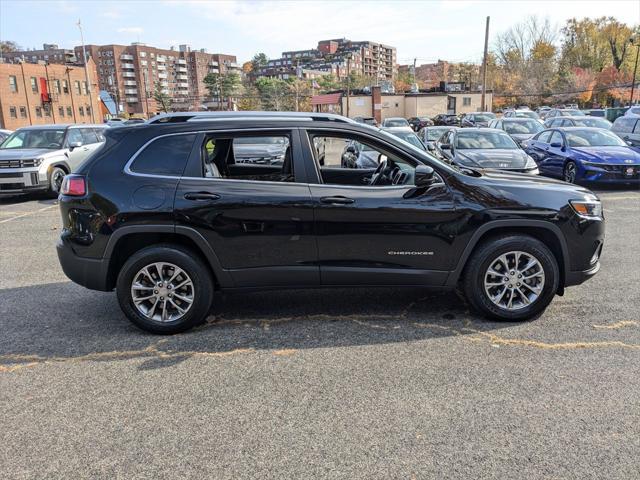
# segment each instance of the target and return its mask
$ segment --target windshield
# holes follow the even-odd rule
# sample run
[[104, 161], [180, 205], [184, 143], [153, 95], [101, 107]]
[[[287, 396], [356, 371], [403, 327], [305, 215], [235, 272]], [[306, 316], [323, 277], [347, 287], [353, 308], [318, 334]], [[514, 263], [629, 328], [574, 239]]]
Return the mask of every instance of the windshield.
[[445, 132], [449, 130], [449, 128], [430, 128], [426, 130], [427, 134], [427, 141], [435, 141], [439, 139], [442, 135]]
[[584, 116], [584, 114], [581, 110], [573, 109], [570, 109], [566, 110], [562, 110], [558, 113], [562, 116]]
[[580, 126], [593, 127], [599, 128], [610, 129], [612, 125], [612, 123], [605, 119], [601, 118], [581, 118], [579, 119], [575, 119], [574, 122], [576, 126]]
[[65, 129], [29, 129], [27, 130], [17, 131], [10, 135], [0, 146], [1, 149], [18, 149], [35, 148], [52, 149], [54, 150], [61, 149], [64, 139], [65, 133]]
[[393, 118], [389, 119], [384, 120], [384, 126], [387, 127], [402, 127], [409, 126], [409, 124], [407, 120], [400, 118]]
[[409, 143], [418, 148], [422, 149], [426, 148], [417, 135], [411, 132], [399, 131], [395, 131], [393, 132], [388, 132], [399, 138]]
[[535, 112], [531, 111], [516, 111], [514, 115], [515, 117], [520, 118], [525, 118], [538, 119], [539, 115]]
[[519, 148], [512, 138], [508, 134], [499, 132], [482, 132], [476, 131], [474, 132], [459, 132], [456, 137], [455, 146], [458, 149], [515, 149]]
[[568, 144], [572, 147], [612, 146], [626, 146], [626, 143], [616, 135], [610, 132], [602, 130], [566, 130], [565, 134]]
[[539, 132], [543, 130], [543, 126], [539, 122], [534, 120], [520, 121], [512, 121], [504, 120], [503, 127], [506, 132], [510, 134], [534, 134]]
[[480, 122], [487, 122], [491, 120], [496, 118], [495, 114], [491, 113], [484, 113], [482, 114], [474, 114], [470, 115], [470, 116], [473, 121]]

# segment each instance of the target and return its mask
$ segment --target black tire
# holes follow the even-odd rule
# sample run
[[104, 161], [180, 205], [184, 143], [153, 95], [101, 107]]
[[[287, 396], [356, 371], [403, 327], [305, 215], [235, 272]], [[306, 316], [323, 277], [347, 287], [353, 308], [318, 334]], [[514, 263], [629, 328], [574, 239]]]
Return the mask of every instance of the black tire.
[[[209, 270], [198, 256], [191, 251], [180, 246], [168, 244], [163, 244], [145, 248], [137, 252], [128, 259], [122, 267], [118, 275], [116, 287], [117, 296], [121, 309], [131, 322], [141, 329], [156, 334], [173, 334], [183, 332], [203, 323], [207, 318], [213, 299], [213, 280]], [[145, 316], [135, 307], [131, 293], [131, 286], [135, 275], [144, 267], [155, 262], [165, 262], [173, 264], [185, 271], [192, 281], [194, 294], [191, 306], [184, 315], [176, 320], [163, 322], [153, 320]]]
[[58, 195], [61, 187], [63, 178], [68, 173], [62, 168], [57, 166], [50, 169], [49, 175], [49, 182], [48, 191], [52, 194]]
[[563, 179], [565, 182], [575, 184], [577, 177], [577, 165], [572, 161], [568, 161], [565, 165], [563, 171]]
[[[484, 242], [476, 248], [466, 266], [462, 284], [462, 290], [471, 307], [485, 316], [492, 319], [507, 321], [518, 321], [530, 319], [540, 314], [551, 302], [557, 291], [560, 277], [558, 265], [555, 256], [544, 243], [532, 237], [525, 235], [507, 235], [509, 236], [496, 237]], [[515, 310], [500, 307], [493, 302], [485, 290], [485, 275], [489, 267], [500, 255], [516, 251], [520, 251], [531, 255], [538, 260], [544, 272], [545, 282], [537, 299], [528, 306]]]

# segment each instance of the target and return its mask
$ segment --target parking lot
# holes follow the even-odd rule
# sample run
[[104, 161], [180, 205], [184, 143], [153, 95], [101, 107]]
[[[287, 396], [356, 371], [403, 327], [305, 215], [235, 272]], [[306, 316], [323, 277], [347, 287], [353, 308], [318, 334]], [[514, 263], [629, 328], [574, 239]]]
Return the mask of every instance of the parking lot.
[[605, 207], [607, 235], [600, 273], [584, 285], [568, 289], [564, 297], [557, 297], [541, 318], [524, 323], [495, 323], [477, 317], [453, 294], [427, 294], [419, 289], [355, 289], [219, 294], [207, 324], [188, 333], [170, 337], [153, 336], [135, 329], [121, 312], [114, 294], [89, 291], [68, 281], [59, 267], [54, 246], [61, 224], [55, 200], [42, 197], [0, 199], [0, 478], [308, 478], [312, 476], [359, 478], [634, 478], [640, 470], [640, 319], [640, 192], [622, 189], [599, 191]]

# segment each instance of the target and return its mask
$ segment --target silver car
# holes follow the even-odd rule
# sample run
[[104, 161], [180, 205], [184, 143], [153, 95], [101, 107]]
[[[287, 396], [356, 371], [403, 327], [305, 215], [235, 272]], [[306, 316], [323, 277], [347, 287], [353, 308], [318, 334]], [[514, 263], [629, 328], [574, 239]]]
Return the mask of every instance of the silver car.
[[5, 139], [0, 146], [0, 194], [17, 194], [37, 190], [47, 190], [54, 193], [58, 192], [65, 175], [71, 173], [104, 142], [104, 131], [107, 125], [73, 125], [57, 124], [26, 127], [18, 129]]

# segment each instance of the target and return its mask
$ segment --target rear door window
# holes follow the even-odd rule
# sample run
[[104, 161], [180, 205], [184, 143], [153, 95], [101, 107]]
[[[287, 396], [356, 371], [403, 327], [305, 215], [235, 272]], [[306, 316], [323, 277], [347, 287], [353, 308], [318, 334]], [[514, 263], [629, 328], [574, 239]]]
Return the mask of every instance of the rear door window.
[[191, 151], [197, 134], [186, 134], [184, 135], [172, 135], [158, 138], [146, 146], [135, 158], [130, 167], [131, 172], [156, 175], [181, 176]]

